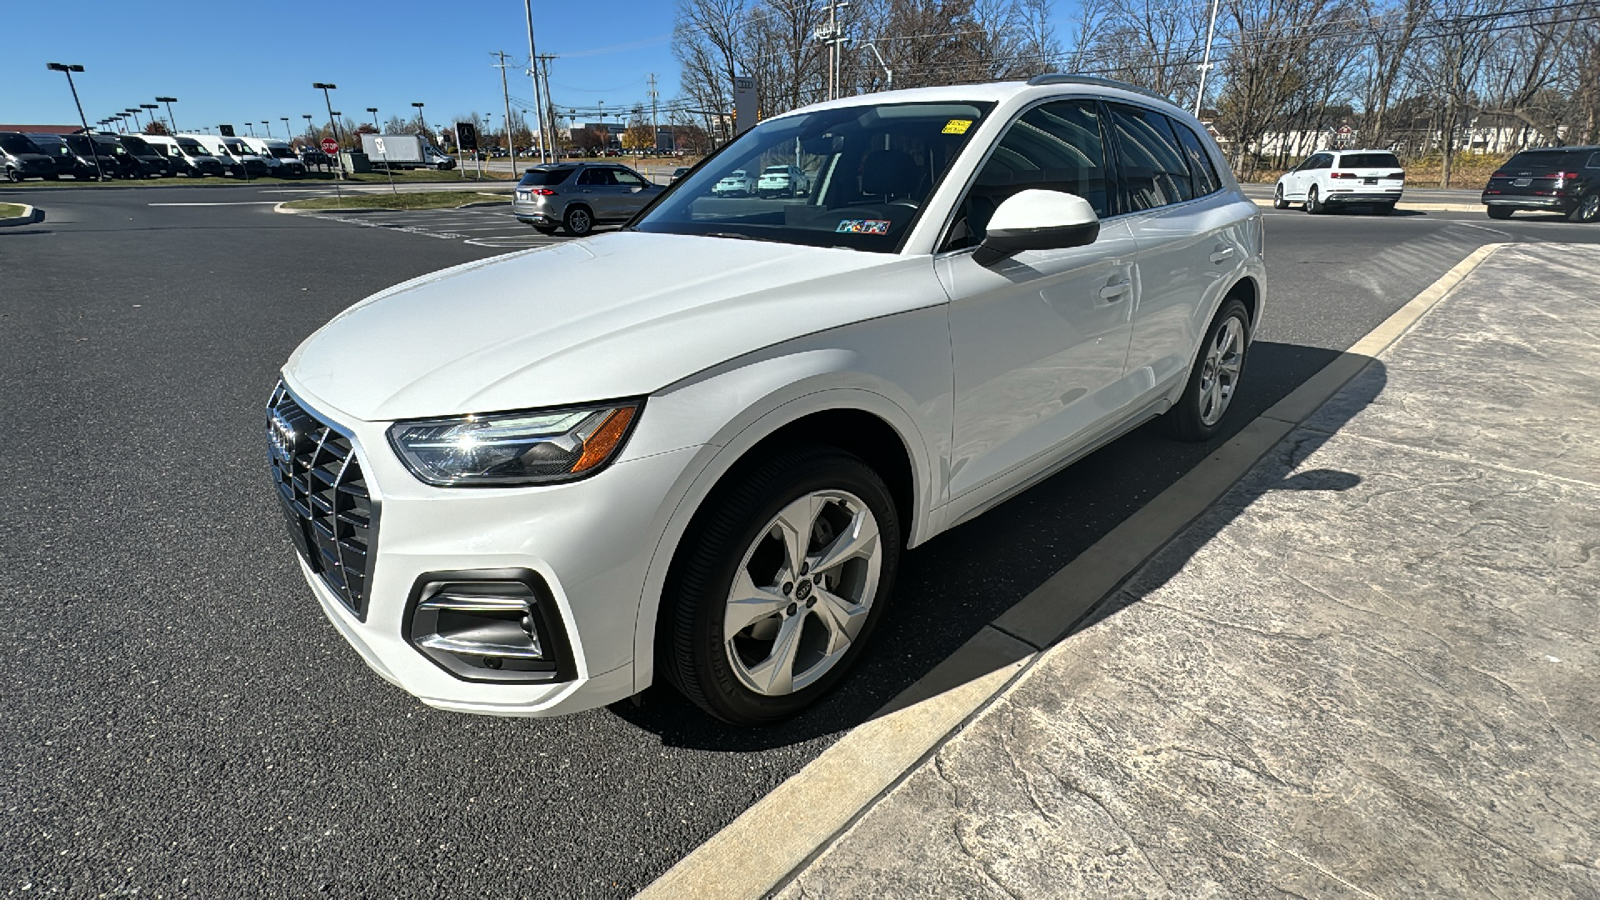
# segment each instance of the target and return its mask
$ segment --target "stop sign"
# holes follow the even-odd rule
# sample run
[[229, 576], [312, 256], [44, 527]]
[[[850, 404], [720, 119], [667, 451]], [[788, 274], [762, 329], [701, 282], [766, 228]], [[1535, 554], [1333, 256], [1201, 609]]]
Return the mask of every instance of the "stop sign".
[[338, 152], [339, 146], [338, 142], [334, 138], [324, 138], [321, 142], [321, 150], [330, 156]]

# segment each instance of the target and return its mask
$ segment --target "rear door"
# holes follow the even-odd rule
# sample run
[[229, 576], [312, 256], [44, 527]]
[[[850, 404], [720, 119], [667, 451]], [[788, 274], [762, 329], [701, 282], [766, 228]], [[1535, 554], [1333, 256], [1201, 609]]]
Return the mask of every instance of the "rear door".
[[616, 217], [614, 211], [616, 192], [616, 184], [610, 168], [606, 167], [590, 166], [581, 171], [575, 185], [580, 200], [589, 206], [596, 220], [608, 220]]
[[1144, 400], [1169, 390], [1175, 380], [1186, 377], [1212, 309], [1248, 254], [1241, 226], [1244, 217], [1234, 196], [1222, 191], [1219, 176], [1197, 135], [1178, 136], [1189, 127], [1151, 108], [1109, 103], [1122, 197], [1138, 252], [1137, 265], [1139, 287], [1127, 365], [1132, 382]]

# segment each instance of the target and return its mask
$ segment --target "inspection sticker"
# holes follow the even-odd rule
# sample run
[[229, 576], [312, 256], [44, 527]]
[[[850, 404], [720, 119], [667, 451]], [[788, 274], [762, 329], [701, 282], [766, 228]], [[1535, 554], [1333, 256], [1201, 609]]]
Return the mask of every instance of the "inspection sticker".
[[851, 233], [875, 235], [887, 235], [891, 225], [891, 220], [868, 220], [842, 220], [836, 228], [836, 233]]
[[972, 124], [973, 120], [959, 119], [950, 119], [943, 128], [941, 133], [948, 134], [954, 134], [958, 135], [965, 134]]

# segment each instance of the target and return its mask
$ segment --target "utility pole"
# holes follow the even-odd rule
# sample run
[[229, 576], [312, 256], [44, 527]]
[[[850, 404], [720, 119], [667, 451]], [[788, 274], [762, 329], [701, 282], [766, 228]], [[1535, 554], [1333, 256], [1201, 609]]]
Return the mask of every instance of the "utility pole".
[[502, 79], [502, 85], [506, 114], [506, 142], [510, 156], [511, 173], [515, 177], [517, 170], [516, 155], [512, 131], [512, 121], [510, 112], [509, 95], [506, 74], [506, 52], [497, 50], [496, 54], [501, 62], [493, 67], [500, 68]]
[[825, 26], [818, 28], [814, 36], [829, 45], [829, 77], [828, 100], [837, 99], [840, 94], [840, 79], [841, 75], [842, 47], [846, 42], [839, 14], [841, 9], [850, 5], [846, 0], [829, 0], [829, 23]]
[[656, 85], [657, 79], [654, 73], [649, 74], [649, 94], [651, 101], [651, 127], [652, 137], [651, 150], [655, 151], [659, 142], [658, 109], [658, 93]]
[[547, 120], [541, 116], [541, 126], [547, 125], [550, 136], [550, 162], [557, 162], [559, 158], [557, 146], [559, 142], [557, 133], [558, 129], [553, 101], [550, 91], [550, 82], [549, 67], [552, 60], [560, 57], [548, 54], [542, 54], [537, 58], [542, 67], [541, 74], [541, 80], [544, 93], [542, 98], [541, 109], [548, 116]]
[[538, 66], [538, 56], [535, 46], [531, 0], [525, 0], [525, 7], [528, 35], [529, 57], [529, 71], [536, 107], [536, 119], [540, 136], [540, 162], [546, 162], [547, 142], [542, 104], [537, 104], [538, 98], [542, 96]]
[[1194, 114], [1196, 118], [1200, 118], [1208, 72], [1211, 67], [1211, 56], [1215, 26], [1221, 0], [1213, 0], [1207, 34], [1203, 61], [1200, 67], [1200, 77], [1195, 104]]

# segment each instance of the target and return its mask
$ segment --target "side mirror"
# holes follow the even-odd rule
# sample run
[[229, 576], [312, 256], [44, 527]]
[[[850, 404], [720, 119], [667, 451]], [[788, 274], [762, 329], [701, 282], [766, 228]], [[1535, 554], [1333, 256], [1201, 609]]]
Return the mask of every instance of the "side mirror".
[[1013, 195], [1000, 204], [989, 221], [984, 240], [974, 253], [974, 261], [986, 267], [1025, 250], [1062, 249], [1092, 244], [1097, 238], [1101, 224], [1092, 206], [1083, 198], [1070, 193], [1035, 189], [1028, 189]]

